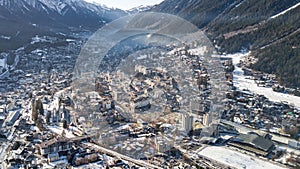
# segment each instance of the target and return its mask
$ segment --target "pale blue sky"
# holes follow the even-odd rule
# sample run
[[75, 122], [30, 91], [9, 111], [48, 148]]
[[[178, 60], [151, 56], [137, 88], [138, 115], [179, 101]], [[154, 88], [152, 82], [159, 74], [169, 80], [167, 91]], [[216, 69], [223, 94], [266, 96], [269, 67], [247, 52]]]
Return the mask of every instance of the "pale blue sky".
[[131, 8], [140, 6], [141, 5], [153, 5], [158, 4], [164, 0], [86, 0], [84, 1], [91, 2], [95, 2], [99, 4], [103, 4], [109, 7], [113, 7], [125, 10], [131, 9]]

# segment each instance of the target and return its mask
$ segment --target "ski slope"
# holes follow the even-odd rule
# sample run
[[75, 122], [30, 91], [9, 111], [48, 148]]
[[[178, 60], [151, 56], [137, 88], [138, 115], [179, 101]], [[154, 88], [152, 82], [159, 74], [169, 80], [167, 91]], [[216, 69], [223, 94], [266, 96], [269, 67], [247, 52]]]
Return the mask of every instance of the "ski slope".
[[269, 18], [272, 19], [273, 19], [285, 14], [285, 13], [289, 12], [289, 11], [294, 9], [298, 7], [299, 5], [300, 7], [300, 2], [295, 5], [277, 14]]

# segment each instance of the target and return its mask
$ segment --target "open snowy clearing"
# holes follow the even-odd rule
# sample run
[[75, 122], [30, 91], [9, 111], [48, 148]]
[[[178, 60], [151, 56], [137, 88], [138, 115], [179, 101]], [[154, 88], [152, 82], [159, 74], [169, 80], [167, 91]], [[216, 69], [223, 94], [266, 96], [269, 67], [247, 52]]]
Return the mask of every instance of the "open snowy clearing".
[[254, 157], [238, 152], [229, 149], [225, 147], [208, 146], [201, 150], [198, 154], [215, 160], [224, 164], [240, 169], [282, 169], [283, 167], [273, 164], [267, 161], [265, 161], [256, 157]]
[[288, 102], [288, 103], [297, 107], [300, 107], [300, 97], [295, 96], [287, 94], [276, 92], [273, 91], [272, 88], [268, 88], [259, 86], [258, 87], [254, 80], [248, 78], [244, 75], [244, 71], [239, 67], [237, 67], [237, 65], [244, 56], [249, 55], [247, 54], [237, 53], [239, 54], [233, 54], [225, 55], [224, 57], [232, 58], [235, 69], [233, 73], [234, 78], [233, 79], [234, 86], [235, 86], [241, 90], [245, 89], [257, 94], [263, 95], [269, 99], [270, 101], [279, 102], [284, 102], [282, 101]]

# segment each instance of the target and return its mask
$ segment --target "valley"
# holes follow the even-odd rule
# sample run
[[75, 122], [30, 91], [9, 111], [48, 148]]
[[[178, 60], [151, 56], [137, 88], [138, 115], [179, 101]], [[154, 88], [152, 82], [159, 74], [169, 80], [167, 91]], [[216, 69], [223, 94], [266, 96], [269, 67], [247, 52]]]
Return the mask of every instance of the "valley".
[[300, 50], [300, 0], [165, 0], [154, 6], [141, 6], [128, 10], [122, 10], [80, 0], [0, 0], [0, 168], [121, 168], [125, 169], [160, 168], [192, 169], [197, 168], [292, 168], [298, 169], [300, 165]]

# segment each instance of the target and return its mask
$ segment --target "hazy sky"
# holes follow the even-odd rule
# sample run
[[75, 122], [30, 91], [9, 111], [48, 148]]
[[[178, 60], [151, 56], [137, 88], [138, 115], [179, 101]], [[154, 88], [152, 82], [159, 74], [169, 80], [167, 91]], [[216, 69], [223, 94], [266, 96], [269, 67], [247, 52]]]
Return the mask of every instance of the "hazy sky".
[[84, 1], [91, 2], [95, 2], [101, 4], [103, 4], [109, 7], [113, 7], [125, 10], [132, 9], [130, 8], [136, 7], [142, 5], [153, 5], [158, 4], [164, 0], [86, 0]]

